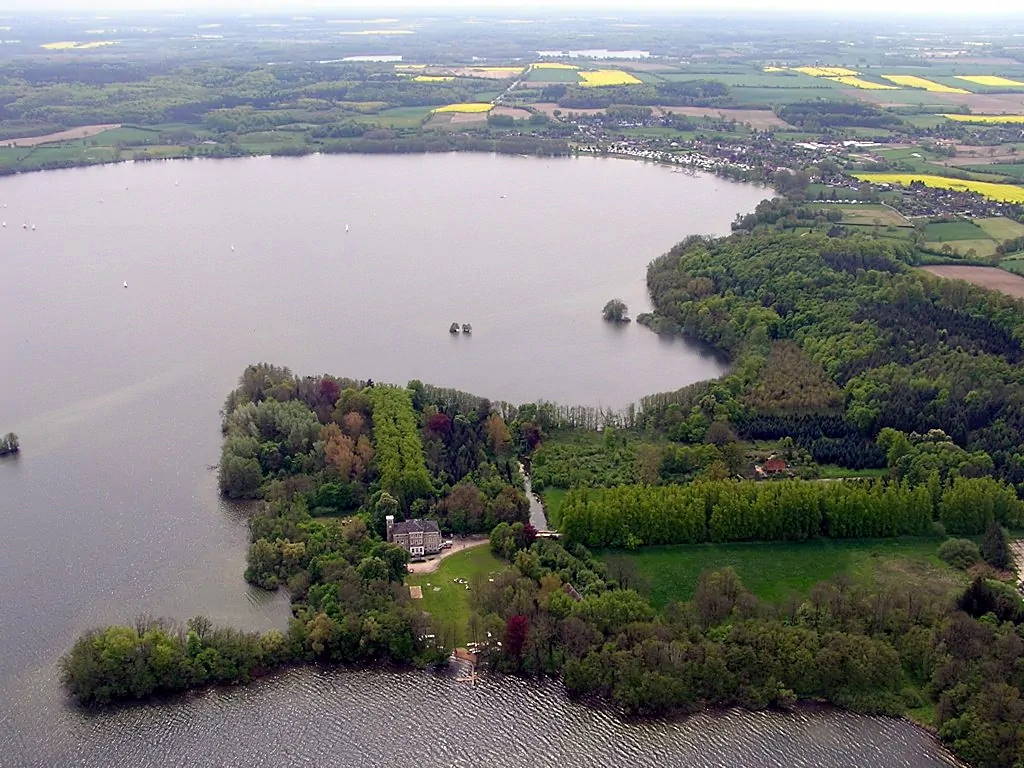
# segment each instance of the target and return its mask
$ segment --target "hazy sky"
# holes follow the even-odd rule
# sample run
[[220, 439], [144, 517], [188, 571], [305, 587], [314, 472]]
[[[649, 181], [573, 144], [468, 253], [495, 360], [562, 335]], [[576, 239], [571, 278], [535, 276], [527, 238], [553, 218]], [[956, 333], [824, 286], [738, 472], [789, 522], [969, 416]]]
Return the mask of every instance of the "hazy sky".
[[850, 15], [855, 12], [873, 14], [975, 15], [979, 13], [991, 13], [1024, 15], [1024, 4], [1019, 0], [937, 0], [863, 0], [841, 5], [815, 0], [722, 0], [718, 3], [714, 0], [385, 0], [379, 3], [333, 0], [0, 0], [0, 13], [7, 12], [53, 10], [100, 13], [104, 10], [226, 10], [244, 12], [299, 12], [305, 9], [348, 11], [363, 9], [375, 16], [386, 10], [400, 8], [421, 10], [445, 8], [473, 11], [506, 10], [519, 16], [537, 10], [552, 11], [557, 9], [628, 14], [632, 11], [668, 11], [746, 9], [767, 12], [774, 10], [811, 11]]

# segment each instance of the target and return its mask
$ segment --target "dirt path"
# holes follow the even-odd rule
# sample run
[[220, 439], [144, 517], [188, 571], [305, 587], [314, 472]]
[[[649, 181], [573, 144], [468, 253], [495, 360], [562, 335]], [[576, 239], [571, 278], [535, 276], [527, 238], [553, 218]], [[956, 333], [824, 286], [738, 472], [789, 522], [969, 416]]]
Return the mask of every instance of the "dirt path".
[[442, 560], [451, 555], [463, 550], [483, 545], [489, 543], [489, 537], [482, 535], [473, 535], [454, 539], [452, 547], [444, 550], [429, 560], [421, 562], [410, 563], [407, 570], [411, 573], [431, 573], [437, 570]]

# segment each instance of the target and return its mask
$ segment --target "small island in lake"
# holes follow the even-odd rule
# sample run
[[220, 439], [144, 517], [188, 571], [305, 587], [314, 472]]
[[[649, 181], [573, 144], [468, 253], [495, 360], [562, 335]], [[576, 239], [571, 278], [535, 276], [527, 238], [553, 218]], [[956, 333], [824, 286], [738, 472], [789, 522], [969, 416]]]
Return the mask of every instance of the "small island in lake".
[[604, 306], [602, 312], [602, 316], [606, 321], [620, 323], [628, 323], [632, 321], [628, 316], [628, 306], [620, 299], [615, 298], [608, 301]]
[[0, 439], [0, 456], [16, 453], [20, 450], [19, 438], [15, 433], [9, 432]]

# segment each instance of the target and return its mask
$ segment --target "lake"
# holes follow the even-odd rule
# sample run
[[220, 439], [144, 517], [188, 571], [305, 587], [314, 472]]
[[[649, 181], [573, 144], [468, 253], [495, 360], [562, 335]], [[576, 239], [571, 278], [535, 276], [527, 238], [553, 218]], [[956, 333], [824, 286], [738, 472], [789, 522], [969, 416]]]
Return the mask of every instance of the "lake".
[[[835, 714], [792, 717], [738, 713], [677, 723], [623, 724], [607, 713], [571, 704], [556, 686], [497, 679], [470, 691], [441, 676], [295, 671], [244, 689], [211, 691], [183, 700], [87, 716], [68, 707], [56, 679], [56, 661], [82, 629], [147, 613], [181, 618], [198, 614], [251, 630], [285, 626], [288, 599], [249, 588], [243, 581], [247, 509], [220, 500], [212, 467], [219, 456], [219, 408], [246, 363], [267, 360], [296, 370], [400, 382], [413, 378], [511, 401], [546, 400], [618, 407], [649, 393], [720, 375], [723, 361], [696, 345], [660, 338], [636, 325], [607, 325], [599, 316], [605, 300], [620, 296], [635, 314], [647, 308], [644, 266], [688, 233], [724, 233], [736, 213], [752, 210], [766, 190], [621, 159], [544, 159], [458, 154], [454, 155], [350, 156], [167, 162], [74, 169], [0, 179], [0, 307], [0, 430], [19, 433], [23, 451], [0, 462], [0, 765], [279, 765], [331, 761], [346, 765], [409, 765], [417, 717], [427, 719], [447, 742], [419, 765], [512, 764], [525, 747], [538, 764], [599, 764], [606, 753], [644, 766], [672, 756], [712, 766], [757, 744], [762, 765], [835, 765], [855, 729], [858, 753], [888, 765], [941, 766], [948, 759], [929, 737], [905, 723]], [[452, 321], [473, 323], [472, 337], [447, 333]]]

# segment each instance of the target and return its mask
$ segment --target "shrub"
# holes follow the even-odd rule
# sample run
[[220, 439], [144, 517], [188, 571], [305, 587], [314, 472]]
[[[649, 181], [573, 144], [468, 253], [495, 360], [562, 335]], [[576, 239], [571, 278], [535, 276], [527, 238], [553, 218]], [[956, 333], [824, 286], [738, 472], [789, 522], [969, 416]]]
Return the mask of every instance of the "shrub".
[[978, 562], [981, 558], [980, 550], [974, 542], [966, 539], [952, 538], [942, 543], [938, 550], [938, 556], [945, 562], [953, 567], [964, 570]]

